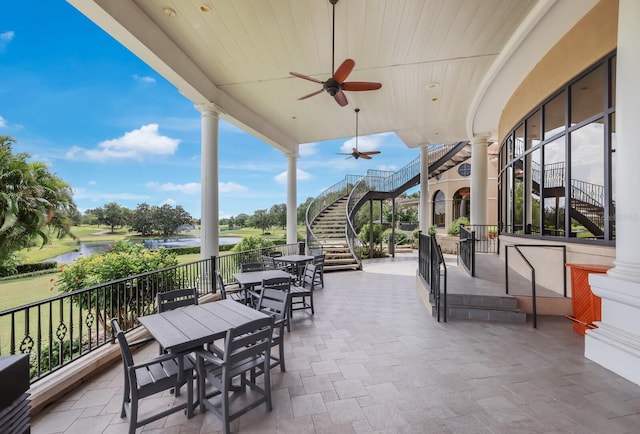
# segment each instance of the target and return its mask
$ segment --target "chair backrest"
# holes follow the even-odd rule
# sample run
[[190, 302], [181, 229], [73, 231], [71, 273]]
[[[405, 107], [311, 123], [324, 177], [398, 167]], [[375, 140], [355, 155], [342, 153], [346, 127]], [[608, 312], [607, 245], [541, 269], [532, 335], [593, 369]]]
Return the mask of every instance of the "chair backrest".
[[227, 295], [223, 278], [220, 272], [216, 272], [216, 280], [218, 285], [218, 289], [220, 290], [221, 299], [226, 299]]
[[313, 264], [320, 270], [321, 270], [324, 265], [325, 261], [325, 255], [323, 254], [318, 255], [314, 256]]
[[180, 289], [157, 293], [157, 300], [158, 312], [163, 312], [189, 305], [198, 305], [197, 287], [192, 287], [194, 288]]
[[245, 263], [241, 264], [241, 271], [243, 272], [262, 271], [263, 267], [262, 263], [258, 262], [252, 262], [250, 263]]
[[[128, 342], [124, 333], [120, 327], [117, 319], [112, 317], [111, 322], [112, 331], [118, 341], [121, 351], [122, 360], [125, 367], [125, 371], [127, 371], [127, 367], [133, 366], [134, 364], [133, 358]], [[128, 382], [128, 375], [125, 374], [125, 381]]]
[[302, 287], [307, 288], [305, 289], [313, 290], [316, 282], [316, 274], [318, 270], [316, 265], [312, 264], [307, 264], [305, 267], [303, 276], [302, 281]]
[[269, 256], [273, 258], [279, 257], [283, 256], [283, 253], [279, 251], [272, 251], [268, 253], [268, 257]]
[[283, 327], [284, 325], [284, 321], [288, 315], [290, 299], [290, 295], [285, 291], [273, 288], [267, 287], [262, 289], [259, 301], [255, 309], [271, 315], [274, 319], [276, 325]]
[[269, 288], [282, 291], [286, 293], [290, 293], [291, 283], [291, 277], [287, 276], [288, 277], [278, 277], [266, 279], [263, 279], [262, 285], [263, 291], [265, 288]]
[[277, 269], [276, 264], [273, 257], [269, 256], [262, 256], [261, 259], [263, 270], [273, 270]]
[[262, 354], [269, 360], [272, 335], [273, 331], [273, 317], [269, 316], [251, 321], [241, 326], [228, 330], [226, 335], [225, 344], [224, 358], [228, 375], [233, 375], [233, 372], [237, 365], [244, 364], [246, 360]]

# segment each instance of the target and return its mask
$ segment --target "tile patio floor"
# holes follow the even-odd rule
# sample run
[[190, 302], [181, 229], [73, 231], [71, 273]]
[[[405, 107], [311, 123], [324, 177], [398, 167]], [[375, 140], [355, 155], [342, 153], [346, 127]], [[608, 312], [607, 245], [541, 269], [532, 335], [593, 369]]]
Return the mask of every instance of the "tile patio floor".
[[[583, 338], [572, 331], [571, 323], [564, 318], [540, 317], [537, 331], [529, 323], [520, 325], [464, 321], [435, 322], [422, 302], [415, 285], [416, 258], [396, 258], [395, 261], [369, 262], [363, 272], [326, 273], [325, 288], [315, 292], [316, 315], [312, 318], [301, 312], [295, 312], [291, 333], [286, 335], [286, 374], [274, 369], [272, 379], [274, 409], [270, 414], [262, 405], [231, 423], [233, 432], [248, 433], [586, 433], [606, 434], [640, 433], [640, 387], [583, 358]], [[32, 433], [127, 433], [127, 420], [119, 417], [122, 388], [122, 366], [117, 364], [48, 407], [34, 418]], [[217, 433], [222, 426], [214, 415], [197, 413], [190, 421], [180, 412], [137, 430], [146, 433]], [[171, 394], [147, 399], [146, 406], [169, 405], [174, 398]], [[135, 355], [141, 359], [157, 355], [157, 346], [151, 345]]]

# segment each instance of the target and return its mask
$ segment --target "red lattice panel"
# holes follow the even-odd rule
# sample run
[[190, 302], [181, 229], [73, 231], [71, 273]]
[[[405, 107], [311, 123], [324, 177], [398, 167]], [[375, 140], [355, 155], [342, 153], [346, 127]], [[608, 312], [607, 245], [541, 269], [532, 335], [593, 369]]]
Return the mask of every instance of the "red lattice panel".
[[573, 316], [569, 318], [574, 321], [573, 328], [575, 332], [584, 335], [587, 328], [596, 328], [593, 322], [601, 320], [601, 298], [592, 293], [588, 278], [589, 274], [596, 273], [600, 274], [605, 273], [610, 267], [595, 265], [589, 265], [567, 264], [571, 271], [572, 305]]

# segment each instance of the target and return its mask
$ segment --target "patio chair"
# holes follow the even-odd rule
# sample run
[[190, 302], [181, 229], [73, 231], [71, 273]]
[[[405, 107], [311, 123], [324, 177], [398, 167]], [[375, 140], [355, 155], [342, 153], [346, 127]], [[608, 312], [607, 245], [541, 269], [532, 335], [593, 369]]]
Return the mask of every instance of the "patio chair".
[[285, 372], [284, 337], [284, 328], [288, 323], [288, 318], [290, 299], [289, 293], [278, 289], [268, 287], [262, 289], [256, 309], [272, 316], [274, 320], [274, 331], [271, 344], [272, 349], [278, 345], [279, 353], [277, 357], [271, 352], [271, 363], [270, 368], [280, 365], [280, 372]]
[[293, 285], [290, 291], [291, 295], [290, 310], [290, 318], [292, 317], [293, 311], [300, 310], [310, 310], [313, 316], [314, 312], [313, 293], [317, 279], [317, 267], [313, 264], [307, 264], [305, 267], [301, 283], [300, 285]]
[[324, 288], [324, 267], [326, 255], [324, 254], [320, 254], [314, 256], [313, 264], [315, 265], [317, 270], [316, 279], [316, 285], [320, 285], [320, 287]]
[[284, 255], [283, 254], [283, 253], [279, 251], [272, 251], [268, 253], [268, 257], [269, 256], [273, 258], [279, 257]]
[[[266, 288], [280, 291], [288, 295], [293, 284], [293, 278], [289, 276], [290, 277], [279, 277], [275, 278], [263, 279], [262, 283], [260, 287], [255, 289], [260, 290], [259, 294], [258, 292], [254, 293], [255, 300], [254, 305], [257, 305], [261, 292]], [[290, 330], [290, 324], [288, 320], [286, 323], [288, 332]]]
[[252, 262], [248, 263], [245, 263], [241, 264], [241, 270], [242, 272], [263, 271], [263, 266], [261, 262]]
[[275, 261], [273, 257], [269, 256], [261, 256], [262, 269], [265, 270], [274, 270], [278, 269], [278, 268]]
[[[229, 422], [266, 402], [267, 412], [272, 410], [270, 374], [270, 352], [273, 327], [273, 318], [269, 316], [251, 321], [244, 325], [228, 330], [224, 342], [224, 349], [219, 348], [214, 352], [199, 350], [195, 352], [197, 359], [198, 387], [200, 411], [210, 410], [223, 422], [223, 432], [227, 434], [231, 432]], [[247, 385], [259, 394], [261, 398], [251, 400], [245, 397], [240, 400], [233, 401], [243, 406], [232, 412], [230, 408], [230, 394], [235, 392], [232, 382], [235, 377], [240, 377], [240, 393], [244, 393]], [[264, 384], [262, 388], [246, 374], [256, 370], [260, 368], [264, 374]], [[219, 407], [209, 400], [220, 395], [221, 400]], [[215, 389], [207, 394], [205, 382], [210, 383]]]
[[231, 299], [240, 303], [245, 304], [246, 302], [246, 298], [245, 289], [244, 289], [237, 285], [233, 290], [229, 290], [230, 285], [225, 285], [224, 280], [220, 272], [216, 272], [216, 278], [221, 295], [221, 299]]
[[[156, 299], [157, 307], [159, 313], [172, 310], [183, 306], [192, 305], [198, 305], [198, 300], [197, 287], [192, 287], [194, 288], [180, 289], [157, 293]], [[160, 354], [165, 353], [164, 349], [161, 345], [159, 349]]]
[[[125, 416], [129, 418], [129, 434], [134, 434], [137, 428], [181, 410], [186, 410], [187, 419], [193, 415], [193, 365], [189, 359], [180, 355], [164, 354], [144, 363], [135, 364], [133, 358], [130, 347], [148, 342], [150, 339], [129, 344], [115, 317], [111, 322], [112, 330], [117, 339], [120, 346], [124, 369], [124, 394], [120, 417], [124, 418]], [[139, 400], [175, 387], [177, 397], [180, 387], [187, 383], [187, 391], [186, 402], [166, 409], [142, 419], [139, 418]]]

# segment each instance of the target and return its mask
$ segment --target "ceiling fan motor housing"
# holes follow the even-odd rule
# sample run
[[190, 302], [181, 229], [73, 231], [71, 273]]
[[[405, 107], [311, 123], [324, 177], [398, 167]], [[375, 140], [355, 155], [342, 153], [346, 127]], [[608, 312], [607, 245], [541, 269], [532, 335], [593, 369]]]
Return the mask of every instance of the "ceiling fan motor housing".
[[332, 77], [323, 83], [323, 87], [331, 96], [335, 96], [341, 89], [341, 85]]

